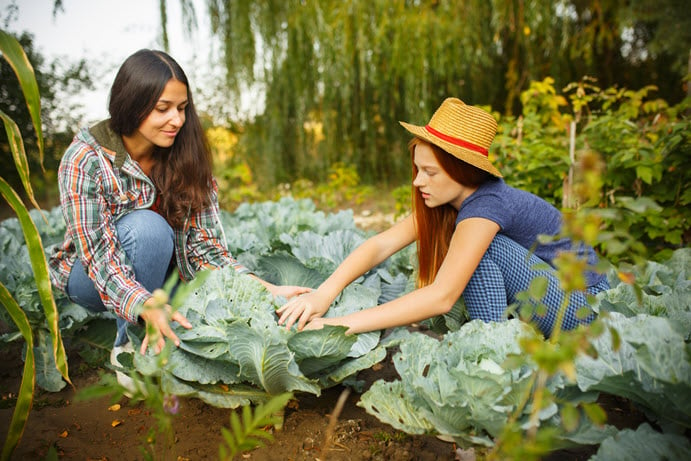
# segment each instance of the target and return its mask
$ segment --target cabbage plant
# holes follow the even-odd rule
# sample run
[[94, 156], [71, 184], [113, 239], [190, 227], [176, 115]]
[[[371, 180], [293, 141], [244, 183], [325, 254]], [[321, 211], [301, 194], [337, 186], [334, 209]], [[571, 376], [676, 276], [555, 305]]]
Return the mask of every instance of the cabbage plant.
[[[134, 366], [141, 374], [159, 377], [163, 392], [180, 396], [197, 397], [214, 406], [231, 408], [266, 401], [270, 396], [288, 392], [305, 392], [319, 395], [322, 389], [342, 382], [356, 373], [381, 361], [386, 355], [385, 346], [379, 345], [380, 331], [354, 335], [345, 335], [346, 328], [329, 326], [321, 330], [297, 332], [295, 328], [288, 330], [277, 324], [276, 304], [272, 296], [259, 282], [228, 267], [208, 272], [203, 283], [181, 303], [179, 310], [194, 326], [189, 330], [178, 326], [175, 330], [181, 341], [179, 348], [173, 350], [162, 369], [154, 356], [134, 354]], [[374, 288], [356, 284], [347, 288], [335, 302], [326, 316], [342, 315], [376, 304], [380, 292]], [[294, 260], [293, 273], [306, 269]]]
[[[640, 314], [630, 318], [613, 311], [603, 320], [608, 327], [603, 335], [593, 340], [592, 345], [597, 353], [595, 357], [581, 356], [576, 362], [577, 384], [582, 392], [594, 391], [604, 392], [631, 400], [652, 420], [669, 431], [678, 432], [691, 428], [691, 352], [686, 341], [667, 318]], [[612, 339], [612, 330], [616, 331], [617, 339]]]
[[[525, 404], [527, 395], [533, 387], [537, 366], [525, 361], [518, 366], [509, 358], [521, 353], [519, 342], [523, 339], [536, 338], [537, 333], [528, 325], [516, 319], [506, 321], [485, 323], [477, 319], [465, 324], [459, 330], [448, 333], [438, 340], [420, 333], [414, 333], [400, 343], [400, 352], [394, 356], [394, 364], [401, 379], [391, 382], [377, 381], [363, 394], [359, 403], [369, 413], [398, 429], [411, 434], [438, 434], [452, 439], [461, 446], [493, 446], [495, 439], [517, 410], [521, 421], [526, 429], [531, 411], [530, 404]], [[596, 429], [583, 418], [579, 428], [569, 433], [563, 432], [558, 435], [562, 445], [597, 443], [613, 432], [613, 428]], [[539, 424], [558, 428], [560, 424], [558, 406], [553, 404], [539, 411]], [[562, 375], [556, 375], [546, 386], [554, 394], [565, 391], [569, 384]], [[569, 393], [570, 402], [593, 401], [595, 395], [587, 393]]]

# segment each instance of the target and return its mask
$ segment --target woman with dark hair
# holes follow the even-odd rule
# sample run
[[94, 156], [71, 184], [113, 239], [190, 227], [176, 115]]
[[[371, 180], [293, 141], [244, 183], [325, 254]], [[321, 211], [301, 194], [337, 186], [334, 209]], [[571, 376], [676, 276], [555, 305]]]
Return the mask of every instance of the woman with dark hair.
[[[234, 260], [228, 251], [219, 217], [216, 182], [212, 176], [212, 158], [193, 101], [187, 78], [177, 62], [162, 51], [140, 50], [126, 59], [119, 70], [112, 85], [109, 104], [110, 118], [78, 133], [62, 159], [58, 172], [61, 204], [67, 228], [64, 242], [56, 247], [50, 259], [51, 278], [54, 285], [66, 293], [70, 300], [93, 311], [111, 310], [118, 315], [118, 331], [111, 359], [115, 364], [117, 353], [132, 351], [126, 332], [127, 324], [142, 320], [147, 326], [140, 353], [145, 353], [152, 336], [157, 339], [151, 345], [158, 354], [164, 345], [166, 336], [179, 345], [179, 340], [170, 327], [171, 320], [189, 329], [192, 325], [179, 313], [171, 314], [169, 305], [159, 309], [152, 295], [175, 270], [183, 281], [189, 281], [201, 270], [231, 265], [240, 273], [251, 272]], [[310, 290], [302, 287], [278, 286], [259, 280], [276, 296], [290, 297]]]
[[[538, 243], [539, 234], [554, 236], [560, 232], [562, 219], [560, 211], [537, 196], [508, 186], [488, 158], [489, 148], [496, 134], [497, 124], [491, 115], [480, 108], [467, 105], [455, 98], [447, 98], [424, 127], [400, 122], [414, 137], [409, 144], [413, 173], [413, 214], [387, 230], [369, 239], [351, 253], [317, 290], [295, 298], [279, 309], [279, 322], [289, 328], [297, 322], [298, 329], [321, 328], [324, 324], [348, 326], [348, 332], [355, 333], [406, 325], [448, 312], [462, 294], [470, 317], [487, 321], [499, 321], [507, 317], [507, 307], [517, 301], [516, 294], [527, 289], [533, 277], [544, 276], [549, 280], [547, 292], [540, 302], [547, 306], [546, 312], [535, 311], [531, 319], [547, 337], [552, 333], [564, 295], [553, 267], [548, 266], [560, 251], [574, 251], [591, 265], [597, 264], [597, 256], [592, 248], [582, 245], [574, 247], [568, 238], [545, 243]], [[417, 289], [390, 302], [341, 317], [323, 318], [333, 300], [352, 281], [413, 242], [417, 242], [418, 270]], [[560, 328], [567, 330], [592, 321], [595, 314], [581, 316], [576, 313], [587, 304], [585, 291], [572, 293]], [[594, 294], [609, 287], [605, 275], [588, 272], [586, 293]]]

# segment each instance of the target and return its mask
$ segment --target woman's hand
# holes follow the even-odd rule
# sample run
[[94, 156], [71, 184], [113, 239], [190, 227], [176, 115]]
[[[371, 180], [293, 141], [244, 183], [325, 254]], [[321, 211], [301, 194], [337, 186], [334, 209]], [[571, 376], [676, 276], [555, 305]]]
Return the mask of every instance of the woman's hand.
[[267, 287], [274, 297], [274, 298], [278, 297], [291, 298], [305, 293], [309, 293], [312, 289], [308, 287], [297, 286], [287, 285], [271, 285], [271, 287]]
[[175, 335], [170, 326], [170, 321], [176, 321], [185, 328], [189, 329], [193, 327], [188, 320], [181, 314], [177, 311], [170, 316], [171, 308], [167, 303], [163, 308], [159, 307], [155, 307], [155, 300], [153, 297], [145, 302], [143, 312], [139, 315], [146, 323], [146, 334], [142, 342], [140, 353], [145, 354], [150, 341], [155, 338], [155, 344], [152, 344], [155, 354], [159, 354], [165, 345], [165, 337], [170, 338], [177, 347], [180, 343], [179, 338]]
[[332, 300], [322, 294], [317, 290], [298, 297], [294, 298], [276, 311], [279, 316], [278, 324], [281, 325], [285, 323], [286, 329], [290, 329], [297, 320], [297, 330], [302, 330], [307, 322], [322, 316], [327, 312]]
[[298, 295], [312, 291], [312, 289], [308, 287], [297, 286], [289, 285], [275, 285], [260, 278], [253, 274], [250, 274], [250, 277], [256, 280], [262, 284], [273, 296], [275, 298], [280, 296], [286, 298], [291, 298]]
[[326, 325], [330, 325], [334, 324], [330, 322], [331, 319], [326, 319], [322, 317], [316, 317], [311, 320], [304, 326], [304, 330], [318, 330], [322, 329]]

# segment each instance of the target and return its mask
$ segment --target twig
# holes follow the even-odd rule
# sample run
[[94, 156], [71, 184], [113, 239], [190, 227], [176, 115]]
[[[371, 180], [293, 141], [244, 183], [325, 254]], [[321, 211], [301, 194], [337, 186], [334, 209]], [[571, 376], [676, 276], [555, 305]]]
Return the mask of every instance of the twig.
[[331, 444], [337, 422], [340, 414], [350, 393], [350, 388], [345, 388], [340, 395], [334, 409], [331, 413], [329, 417], [329, 422], [326, 430], [324, 444], [321, 451], [324, 457], [326, 456]]

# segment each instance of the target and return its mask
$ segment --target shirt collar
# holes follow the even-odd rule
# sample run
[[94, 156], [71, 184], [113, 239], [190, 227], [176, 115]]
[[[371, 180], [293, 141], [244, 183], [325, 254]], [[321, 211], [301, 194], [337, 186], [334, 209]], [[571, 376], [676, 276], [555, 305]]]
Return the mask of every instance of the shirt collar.
[[114, 132], [110, 127], [110, 119], [106, 119], [96, 124], [89, 128], [89, 131], [99, 144], [103, 147], [115, 153], [114, 167], [121, 168], [124, 164], [129, 154], [128, 154], [121, 137]]

